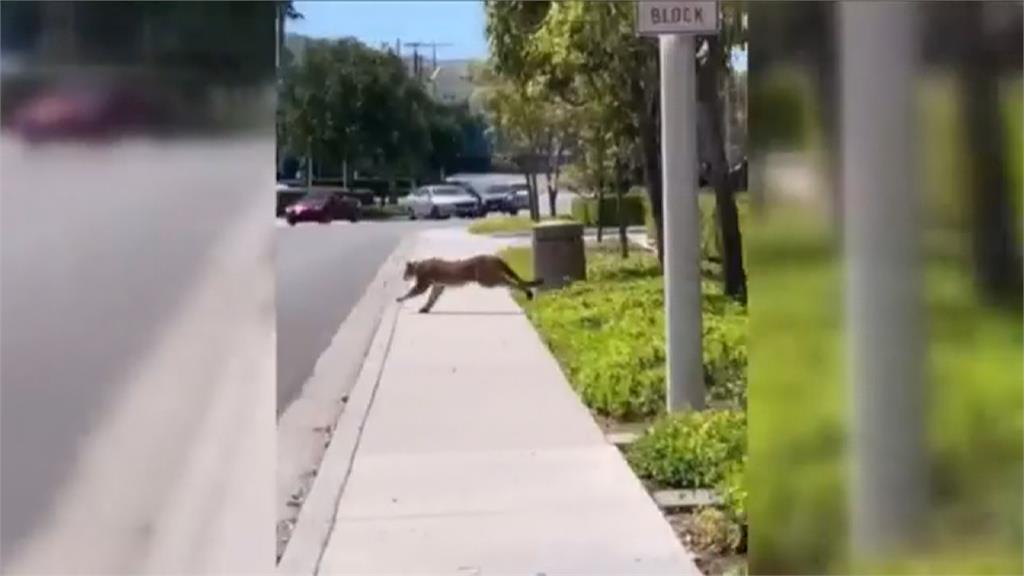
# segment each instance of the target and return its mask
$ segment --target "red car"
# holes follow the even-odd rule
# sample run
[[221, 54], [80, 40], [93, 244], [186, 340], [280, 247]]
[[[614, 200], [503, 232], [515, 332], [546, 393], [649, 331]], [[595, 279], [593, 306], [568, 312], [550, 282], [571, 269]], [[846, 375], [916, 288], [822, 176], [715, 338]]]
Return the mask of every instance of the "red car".
[[13, 127], [29, 142], [66, 139], [109, 139], [120, 135], [147, 131], [156, 125], [161, 116], [154, 102], [140, 93], [130, 89], [93, 86], [59, 88], [43, 92], [33, 97], [13, 114]]
[[352, 222], [358, 221], [361, 215], [359, 201], [336, 192], [315, 191], [308, 194], [285, 209], [285, 218], [290, 226], [300, 222], [317, 222], [325, 224], [337, 219], [343, 219]]

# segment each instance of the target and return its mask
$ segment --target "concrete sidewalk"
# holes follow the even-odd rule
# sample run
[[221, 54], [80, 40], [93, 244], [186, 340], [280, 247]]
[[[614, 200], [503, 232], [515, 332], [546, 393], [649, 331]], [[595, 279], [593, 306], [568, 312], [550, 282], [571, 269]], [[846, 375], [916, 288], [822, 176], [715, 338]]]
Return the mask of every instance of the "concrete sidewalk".
[[[609, 444], [508, 292], [469, 287], [445, 292], [430, 315], [416, 314], [425, 296], [405, 303], [395, 318], [391, 339], [329, 536], [319, 564], [319, 574], [583, 575], [625, 575], [700, 574], [694, 563], [615, 447]], [[412, 251], [418, 256], [460, 257], [496, 249], [496, 241], [473, 237], [457, 229], [425, 232]]]

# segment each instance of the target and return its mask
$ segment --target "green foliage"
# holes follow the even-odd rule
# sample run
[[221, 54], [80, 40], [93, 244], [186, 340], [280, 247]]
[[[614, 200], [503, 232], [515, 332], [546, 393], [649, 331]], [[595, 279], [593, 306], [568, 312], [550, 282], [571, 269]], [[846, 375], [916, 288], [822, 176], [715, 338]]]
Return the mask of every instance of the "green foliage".
[[[751, 570], [761, 573], [789, 573], [798, 569], [822, 573], [843, 568], [847, 522], [847, 383], [842, 358], [841, 269], [825, 224], [781, 214], [751, 229], [752, 273], [757, 279], [757, 290], [751, 292], [751, 351], [749, 379], [753, 382], [749, 402], [757, 417], [750, 422], [748, 484], [753, 487], [748, 505], [752, 525], [768, 522], [778, 529], [752, 531]], [[1024, 335], [1019, 317], [1010, 318], [977, 305], [969, 277], [954, 259], [928, 257], [925, 282], [929, 407], [929, 456], [933, 486], [934, 525], [950, 532], [936, 547], [956, 548], [958, 558], [925, 554], [919, 565], [920, 573], [981, 573], [979, 559], [1006, 557], [1009, 550], [1017, 557], [1002, 573], [1020, 573], [1019, 543], [1024, 536], [1020, 523], [1023, 491], [1020, 455], [1024, 449], [1024, 419], [1020, 407], [1024, 397], [1020, 374]], [[974, 550], [977, 543], [987, 543], [988, 550]]]
[[707, 507], [699, 510], [693, 516], [689, 533], [691, 539], [690, 544], [694, 550], [704, 554], [709, 553], [719, 555], [735, 553], [740, 546], [743, 538], [742, 528], [726, 513], [715, 508]]
[[[624, 220], [627, 226], [644, 225], [645, 199], [642, 195], [623, 195], [621, 202], [622, 213], [620, 219], [619, 208], [619, 200], [614, 196], [603, 198], [599, 205], [599, 200], [595, 198], [577, 197], [573, 199], [571, 211], [573, 218], [587, 226], [596, 226], [600, 225], [608, 227], [616, 226]], [[600, 223], [597, 219], [601, 217]]]
[[[665, 348], [664, 341], [663, 282], [656, 258], [648, 253], [637, 253], [623, 260], [614, 246], [587, 249], [587, 280], [573, 284], [561, 290], [541, 293], [533, 302], [522, 302], [527, 313], [585, 403], [595, 412], [621, 420], [639, 420], [658, 415], [664, 408]], [[745, 403], [746, 311], [723, 295], [716, 282], [705, 279], [703, 303], [704, 366], [710, 399], [741, 406]], [[532, 268], [515, 268], [530, 252], [530, 248], [512, 248], [502, 253], [519, 273], [532, 277]]]
[[339, 167], [346, 160], [350, 169], [376, 173], [381, 176], [418, 175], [428, 169], [435, 170], [454, 161], [463, 150], [468, 129], [480, 121], [466, 107], [441, 105], [433, 102], [418, 81], [409, 76], [403, 63], [397, 56], [369, 48], [356, 40], [350, 38], [338, 40], [311, 40], [300, 64], [283, 66], [279, 91], [278, 134], [283, 144], [293, 154], [303, 156], [311, 149], [317, 165]]
[[647, 433], [630, 446], [627, 452], [627, 458], [634, 471], [642, 478], [650, 480], [660, 486], [683, 489], [712, 488], [720, 485], [741, 461], [746, 453], [746, 443], [747, 433], [745, 412], [740, 410], [710, 410], [690, 411], [669, 415], [658, 420]]
[[760, 150], [779, 149], [801, 149], [809, 143], [811, 137], [810, 102], [810, 87], [808, 81], [801, 74], [777, 71], [763, 76], [755, 76], [757, 85], [749, 88], [750, 93], [758, 96], [749, 100], [749, 116], [758, 120], [752, 126], [749, 136], [751, 148]]
[[730, 462], [727, 466], [722, 480], [717, 487], [717, 491], [723, 497], [725, 506], [733, 521], [745, 525], [748, 519], [746, 514], [748, 495], [746, 476], [747, 452], [742, 457], [738, 462]]

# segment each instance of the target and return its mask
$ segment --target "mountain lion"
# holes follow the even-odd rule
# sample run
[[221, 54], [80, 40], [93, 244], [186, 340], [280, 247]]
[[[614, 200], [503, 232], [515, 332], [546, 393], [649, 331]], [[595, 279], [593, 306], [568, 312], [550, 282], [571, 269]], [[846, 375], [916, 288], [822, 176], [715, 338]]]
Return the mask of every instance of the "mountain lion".
[[415, 283], [408, 293], [398, 298], [396, 302], [401, 302], [424, 293], [427, 289], [431, 289], [427, 302], [419, 309], [419, 313], [428, 313], [432, 308], [446, 287], [457, 287], [473, 282], [488, 288], [503, 286], [517, 289], [523, 292], [528, 299], [534, 298], [531, 288], [541, 285], [542, 281], [538, 280], [527, 282], [522, 279], [499, 257], [492, 255], [480, 255], [464, 259], [451, 261], [437, 258], [407, 262], [403, 276], [406, 281], [415, 278]]

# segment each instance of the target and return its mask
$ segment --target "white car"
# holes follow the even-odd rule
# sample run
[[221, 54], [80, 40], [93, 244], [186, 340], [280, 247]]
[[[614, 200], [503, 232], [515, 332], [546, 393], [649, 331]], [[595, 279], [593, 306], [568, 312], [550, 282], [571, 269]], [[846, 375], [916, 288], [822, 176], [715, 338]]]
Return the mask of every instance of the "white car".
[[418, 188], [409, 194], [401, 203], [406, 209], [411, 219], [424, 218], [432, 218], [437, 219], [455, 216], [466, 217], [478, 217], [481, 213], [480, 201], [460, 186], [452, 185], [433, 185]]

